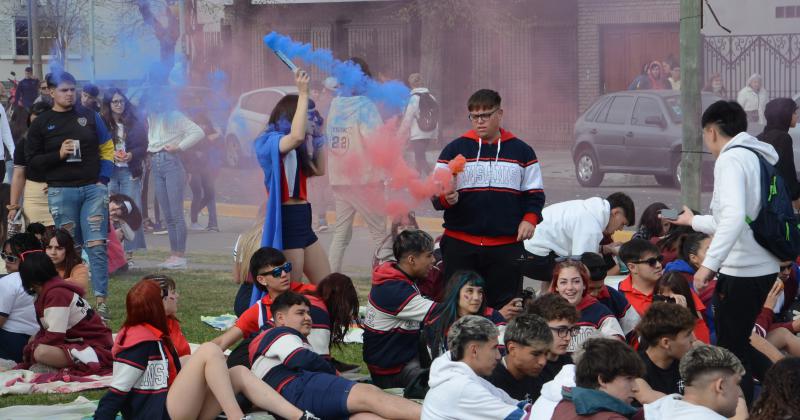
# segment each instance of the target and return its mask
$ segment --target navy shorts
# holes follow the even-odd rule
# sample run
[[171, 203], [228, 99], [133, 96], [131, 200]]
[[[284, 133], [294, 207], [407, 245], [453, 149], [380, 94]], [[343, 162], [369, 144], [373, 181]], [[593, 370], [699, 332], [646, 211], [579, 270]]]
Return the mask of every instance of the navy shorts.
[[307, 410], [319, 417], [326, 420], [341, 419], [348, 419], [350, 414], [347, 408], [347, 399], [352, 388], [356, 383], [341, 377], [326, 373], [312, 372], [303, 372], [281, 389], [281, 395], [288, 401], [302, 410]]
[[310, 203], [305, 204], [287, 205], [282, 205], [282, 227], [283, 249], [300, 249], [305, 248], [315, 243], [318, 239], [312, 228], [312, 211]]

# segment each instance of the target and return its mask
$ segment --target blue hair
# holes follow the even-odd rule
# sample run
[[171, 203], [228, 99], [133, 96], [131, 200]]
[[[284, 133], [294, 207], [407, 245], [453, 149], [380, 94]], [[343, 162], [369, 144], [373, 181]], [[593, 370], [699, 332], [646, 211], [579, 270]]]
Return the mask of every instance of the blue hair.
[[[473, 271], [460, 270], [452, 275], [447, 284], [444, 297], [442, 301], [437, 307], [438, 309], [433, 321], [429, 326], [429, 345], [432, 359], [436, 357], [447, 350], [447, 341], [446, 336], [450, 327], [458, 318], [458, 313], [460, 296], [460, 292], [463, 287], [468, 285], [485, 288], [485, 280], [477, 273]], [[486, 308], [486, 299], [484, 298], [476, 315], [483, 316]]]

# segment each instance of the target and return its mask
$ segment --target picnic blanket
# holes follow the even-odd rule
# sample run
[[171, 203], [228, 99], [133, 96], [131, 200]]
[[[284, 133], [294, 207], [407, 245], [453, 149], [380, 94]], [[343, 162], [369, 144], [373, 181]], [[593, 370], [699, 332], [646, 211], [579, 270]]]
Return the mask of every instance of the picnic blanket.
[[0, 395], [17, 394], [50, 393], [70, 393], [108, 387], [112, 379], [112, 375], [73, 376], [60, 371], [40, 369], [35, 364], [31, 370], [11, 369], [7, 363], [0, 363]]
[[219, 331], [225, 331], [232, 327], [235, 323], [237, 319], [235, 315], [228, 313], [216, 316], [201, 316], [201, 321], [206, 324]]

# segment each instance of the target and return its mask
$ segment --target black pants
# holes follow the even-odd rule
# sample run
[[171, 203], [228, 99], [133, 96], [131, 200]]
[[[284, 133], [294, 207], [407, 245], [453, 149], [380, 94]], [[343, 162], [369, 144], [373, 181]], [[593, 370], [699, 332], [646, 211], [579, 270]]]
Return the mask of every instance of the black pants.
[[553, 271], [555, 266], [556, 254], [552, 252], [546, 256], [540, 256], [524, 251], [525, 258], [521, 263], [521, 271], [523, 275], [532, 279], [548, 283], [548, 284], [552, 282]]
[[209, 216], [208, 223], [209, 227], [218, 227], [215, 197], [215, 186], [216, 174], [214, 170], [205, 168], [198, 168], [191, 173], [191, 178], [189, 183], [192, 193], [192, 198], [190, 212], [191, 223], [197, 223], [199, 214], [202, 209], [207, 207]]
[[756, 367], [762, 364], [759, 359], [765, 357], [752, 347], [749, 340], [757, 317], [761, 310], [765, 299], [774, 283], [777, 277], [777, 273], [758, 277], [736, 277], [723, 274], [719, 274], [714, 296], [714, 315], [718, 340], [717, 345], [733, 352], [741, 361], [746, 369], [746, 373], [742, 380], [741, 386], [747, 403], [751, 406], [753, 395], [753, 372]]
[[430, 139], [418, 139], [416, 140], [410, 140], [411, 147], [413, 151], [415, 159], [415, 165], [417, 170], [421, 176], [425, 176], [431, 172], [431, 166], [428, 162], [426, 156], [426, 152], [428, 147], [432, 140]]
[[488, 306], [498, 309], [503, 307], [512, 299], [520, 296], [522, 288], [522, 277], [518, 260], [522, 256], [524, 249], [522, 242], [497, 246], [483, 246], [475, 245], [444, 235], [440, 243], [445, 271], [446, 282], [456, 272], [460, 270], [469, 270], [474, 271], [481, 275], [486, 283], [485, 293]]

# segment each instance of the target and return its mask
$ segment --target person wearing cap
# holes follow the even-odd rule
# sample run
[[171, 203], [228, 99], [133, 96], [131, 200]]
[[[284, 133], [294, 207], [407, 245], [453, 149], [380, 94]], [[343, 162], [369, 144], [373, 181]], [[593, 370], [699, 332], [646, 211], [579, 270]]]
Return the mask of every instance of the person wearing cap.
[[16, 89], [16, 98], [15, 103], [24, 107], [28, 110], [33, 104], [39, 93], [39, 80], [33, 76], [33, 72], [31, 67], [25, 67], [25, 78], [19, 82]]
[[80, 102], [82, 106], [95, 112], [100, 112], [100, 107], [98, 99], [100, 93], [99, 88], [95, 85], [90, 83], [85, 85], [84, 84], [81, 94], [81, 98]]

